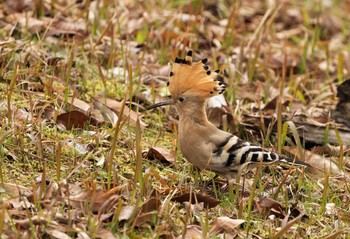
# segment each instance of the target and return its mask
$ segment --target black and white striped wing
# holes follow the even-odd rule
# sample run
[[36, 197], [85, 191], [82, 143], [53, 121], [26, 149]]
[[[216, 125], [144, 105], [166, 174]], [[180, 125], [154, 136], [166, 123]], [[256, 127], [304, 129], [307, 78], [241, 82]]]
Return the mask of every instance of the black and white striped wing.
[[253, 145], [240, 139], [236, 136], [232, 135], [225, 140], [220, 144], [219, 144], [213, 152], [213, 157], [216, 158], [216, 162], [220, 163], [226, 167], [233, 167], [231, 168], [239, 167], [244, 164], [248, 162], [255, 163], [261, 162], [261, 161], [266, 163], [271, 162], [277, 161], [287, 163], [293, 163], [293, 160], [281, 155], [277, 154], [273, 152], [266, 151], [259, 146]]

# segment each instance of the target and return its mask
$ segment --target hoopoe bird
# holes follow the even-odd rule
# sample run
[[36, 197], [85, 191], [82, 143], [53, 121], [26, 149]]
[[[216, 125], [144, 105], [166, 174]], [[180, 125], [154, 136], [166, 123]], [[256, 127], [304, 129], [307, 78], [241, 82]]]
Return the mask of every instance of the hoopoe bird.
[[310, 166], [305, 162], [297, 161], [276, 153], [264, 150], [262, 147], [254, 145], [244, 141], [232, 134], [219, 129], [208, 120], [206, 113], [206, 103], [209, 98], [223, 93], [226, 87], [224, 83], [216, 79], [218, 71], [210, 72], [206, 58], [197, 62], [192, 62], [192, 51], [189, 51], [184, 59], [176, 58], [172, 65], [168, 87], [172, 99], [167, 101], [157, 103], [145, 109], [148, 110], [164, 105], [175, 104], [179, 115], [178, 132], [178, 139], [180, 148], [183, 155], [188, 161], [201, 170], [206, 169], [211, 171], [226, 178], [228, 182], [235, 178], [241, 167], [244, 165], [262, 162], [267, 163], [279, 162], [283, 163]]

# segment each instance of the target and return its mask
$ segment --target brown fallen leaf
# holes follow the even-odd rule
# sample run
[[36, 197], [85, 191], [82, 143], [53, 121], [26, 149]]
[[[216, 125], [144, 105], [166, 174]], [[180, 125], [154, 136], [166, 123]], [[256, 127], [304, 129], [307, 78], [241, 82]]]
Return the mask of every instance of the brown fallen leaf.
[[171, 225], [166, 221], [165, 220], [163, 221], [157, 225], [156, 226], [154, 232], [158, 234], [160, 238], [175, 238], [174, 232], [170, 229], [172, 229], [172, 223]]
[[135, 214], [136, 208], [134, 206], [126, 205], [127, 206], [123, 206], [121, 210], [118, 218], [119, 222], [123, 221], [127, 221], [132, 218]]
[[28, 122], [32, 122], [33, 120], [32, 113], [31, 115], [29, 111], [28, 113], [25, 109], [18, 108], [14, 108], [13, 111], [15, 112], [14, 116], [17, 121], [18, 119], [18, 122], [24, 123]]
[[169, 152], [163, 148], [161, 147], [151, 147], [148, 151], [146, 157], [150, 160], [156, 159], [165, 164], [170, 164], [174, 162], [175, 161], [175, 157], [174, 152]]
[[277, 33], [276, 34], [276, 39], [277, 37], [280, 41], [281, 40], [293, 37], [294, 36], [299, 35], [303, 33], [303, 30], [300, 28], [294, 28], [292, 29], [284, 30]]
[[210, 235], [216, 235], [224, 233], [230, 233], [235, 232], [237, 227], [241, 225], [241, 224], [245, 222], [245, 220], [239, 219], [232, 219], [228, 217], [224, 216], [223, 216], [215, 219], [212, 224], [212, 227], [209, 232]]
[[[120, 197], [118, 193], [121, 187], [115, 187], [111, 189], [106, 191], [99, 189], [86, 189], [80, 190], [75, 194], [69, 196], [69, 202], [71, 207], [82, 210], [86, 210], [87, 209], [86, 205], [89, 205], [89, 210], [93, 212], [105, 213], [115, 209], [114, 204], [118, 199]], [[89, 199], [88, 201], [85, 199]]]
[[68, 147], [75, 150], [77, 153], [83, 155], [89, 152], [91, 149], [89, 144], [81, 144], [79, 139], [75, 138], [71, 138], [73, 139], [67, 139], [62, 141], [62, 147]]
[[82, 21], [69, 21], [68, 22], [66, 18], [59, 18], [54, 21], [50, 24], [46, 34], [46, 36], [50, 36], [54, 35], [55, 36], [59, 36], [64, 35], [62, 36], [72, 37], [77, 41], [79, 42], [84, 40], [88, 35], [89, 34], [85, 29], [84, 25]]
[[285, 212], [284, 214], [285, 209], [279, 202], [273, 199], [269, 198], [264, 198], [259, 201], [256, 204], [257, 207], [259, 212], [265, 216], [268, 216], [269, 214], [273, 214], [280, 218], [284, 218], [285, 216]]
[[[131, 110], [126, 106], [125, 105], [123, 112], [123, 116], [129, 119], [130, 121], [131, 122], [136, 125], [136, 122], [139, 118], [140, 122], [140, 126], [143, 128], [147, 126], [147, 124], [142, 121], [141, 118], [142, 116], [135, 112]], [[122, 108], [122, 102], [117, 101], [112, 99], [102, 97], [98, 99], [96, 99], [100, 102], [113, 110], [119, 115]]]
[[96, 233], [96, 238], [107, 239], [115, 239], [120, 237], [117, 237], [113, 234], [111, 230], [108, 230], [104, 228], [100, 227]]
[[99, 110], [103, 117], [105, 122], [111, 123], [113, 126], [117, 123], [118, 119], [118, 117], [116, 113], [114, 112], [109, 108], [100, 102], [96, 100], [93, 101], [93, 106], [97, 109]]
[[238, 85], [237, 91], [237, 95], [241, 98], [244, 99], [248, 99], [252, 101], [258, 101], [264, 97], [264, 86], [262, 82], [258, 81], [256, 82], [246, 84]]
[[58, 188], [58, 184], [55, 181], [51, 180], [47, 186], [46, 191], [45, 189], [44, 199], [49, 201], [55, 196], [56, 196]]
[[350, 151], [350, 146], [344, 145], [342, 147], [340, 146], [336, 146], [329, 144], [328, 144], [321, 146], [317, 146], [313, 147], [312, 152], [316, 153], [316, 154], [329, 156], [340, 157], [338, 156], [342, 153], [345, 154]]
[[[266, 104], [263, 108], [264, 110], [269, 111], [270, 115], [275, 113], [276, 107], [278, 103], [279, 97], [277, 96], [273, 98], [268, 102]], [[289, 100], [285, 100], [281, 99], [283, 100], [281, 103], [283, 112], [284, 110], [285, 112], [285, 110], [290, 103], [290, 101]]]
[[[72, 108], [72, 111], [78, 111], [88, 116], [92, 125], [99, 125], [106, 122], [110, 122], [104, 117], [103, 113], [98, 106], [77, 98], [75, 97], [68, 97], [68, 98], [67, 102], [68, 106]], [[65, 101], [63, 97], [58, 97], [59, 101], [64, 103]]]
[[23, 12], [23, 11], [27, 6], [28, 8], [30, 4], [27, 4], [31, 2], [27, 1], [27, 2], [23, 0], [19, 0], [17, 1], [3, 1], [5, 2], [5, 6], [9, 8], [8, 10], [10, 10], [10, 9], [15, 12]]
[[23, 195], [28, 196], [32, 191], [31, 189], [17, 184], [11, 183], [3, 183], [3, 185], [2, 185], [6, 192], [8, 194], [12, 196], [19, 195]]
[[275, 54], [267, 56], [267, 65], [272, 68], [278, 70], [282, 69], [284, 65], [289, 70], [296, 68], [299, 64], [301, 60], [300, 56], [297, 53], [291, 52], [290, 51], [287, 55], [280, 52], [275, 53]]
[[316, 154], [308, 150], [303, 149], [302, 151], [303, 155], [303, 159], [300, 157], [299, 153], [299, 149], [296, 147], [284, 147], [284, 150], [288, 152], [290, 154], [295, 156], [297, 160], [301, 160], [306, 159], [304, 161], [312, 166], [307, 168], [307, 171], [310, 172], [310, 175], [317, 176], [324, 176], [325, 173], [334, 175], [338, 175], [342, 174], [342, 172], [339, 168], [337, 164], [336, 164], [329, 158], [324, 157]]
[[109, 222], [113, 217], [115, 213], [113, 212], [109, 212], [111, 213], [101, 213], [103, 214], [99, 215], [98, 220], [101, 222]]
[[98, 214], [99, 216], [104, 215], [108, 213], [114, 212], [115, 210], [115, 205], [117, 205], [119, 200], [120, 200], [120, 196], [118, 195], [112, 195], [112, 196], [105, 200], [103, 204], [99, 207], [98, 212]]
[[48, 212], [46, 211], [44, 211], [46, 212], [39, 216], [37, 215], [33, 216], [30, 218], [23, 219], [19, 220], [13, 220], [17, 227], [20, 227], [26, 229], [33, 225], [38, 225], [49, 224], [52, 226], [57, 225], [58, 227], [58, 223], [50, 219], [50, 216]]
[[28, 29], [26, 30], [31, 33], [36, 33], [42, 30], [46, 27], [49, 22], [50, 19], [45, 17], [42, 19], [38, 19], [34, 17], [26, 17], [22, 14], [24, 13], [16, 13], [9, 15], [7, 18], [8, 21], [18, 21], [19, 26], [21, 31], [24, 31], [24, 29]]
[[51, 66], [56, 66], [58, 62], [64, 59], [65, 58], [53, 56], [50, 56], [48, 57], [43, 61], [48, 65]]
[[45, 232], [53, 238], [62, 239], [70, 239], [72, 238], [65, 233], [56, 229], [46, 229]]
[[56, 122], [65, 126], [66, 129], [70, 130], [74, 128], [84, 128], [87, 124], [91, 123], [92, 125], [96, 125], [96, 121], [91, 118], [83, 113], [79, 111], [69, 111], [71, 112], [64, 113], [57, 116]]
[[178, 236], [177, 239], [199, 239], [203, 238], [203, 234], [200, 226], [196, 225], [188, 225], [184, 231], [183, 234]]
[[4, 210], [6, 207], [6, 211], [9, 213], [5, 213], [4, 216], [5, 222], [8, 222], [10, 219], [11, 218], [23, 219], [28, 217], [27, 211], [26, 210], [12, 209], [8, 209], [10, 208], [9, 205], [5, 205], [8, 203], [4, 202], [3, 204], [3, 208]]
[[[92, 108], [91, 104], [75, 97], [68, 97], [67, 99], [67, 103], [71, 106], [72, 106], [74, 110], [78, 110], [85, 113], [85, 114], [89, 114], [89, 113]], [[62, 98], [60, 98], [60, 100], [65, 100]]]
[[154, 211], [157, 211], [159, 208], [161, 204], [161, 201], [158, 199], [154, 197], [152, 197], [142, 204], [141, 209], [141, 213], [146, 213]]
[[135, 222], [134, 220], [133, 225], [138, 227], [141, 226], [141, 225], [149, 222], [153, 220], [152, 219], [158, 215], [158, 210], [161, 204], [161, 201], [158, 199], [154, 197], [152, 197], [142, 204], [141, 209], [139, 212], [139, 213], [135, 218]]
[[20, 211], [20, 210], [34, 208], [34, 204], [30, 202], [28, 198], [26, 197], [21, 197], [23, 198], [17, 197], [9, 199], [8, 199], [5, 204], [4, 207], [16, 209]]
[[149, 222], [153, 219], [152, 218], [156, 217], [158, 214], [158, 212], [154, 211], [152, 212], [142, 213], [135, 217], [135, 219], [133, 225], [138, 226], [136, 227], [140, 227], [140, 226]]
[[211, 208], [216, 207], [219, 203], [220, 205], [220, 201], [211, 196], [199, 193], [192, 193], [186, 192], [179, 196], [172, 198], [172, 201], [181, 202], [189, 202], [191, 199], [191, 204], [199, 203], [203, 202], [205, 207]]

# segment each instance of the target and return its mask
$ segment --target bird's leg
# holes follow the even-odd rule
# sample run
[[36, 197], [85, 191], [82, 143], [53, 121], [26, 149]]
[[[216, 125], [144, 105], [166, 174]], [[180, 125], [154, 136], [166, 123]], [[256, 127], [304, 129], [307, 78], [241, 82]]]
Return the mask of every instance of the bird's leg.
[[231, 178], [232, 179], [228, 179], [227, 182], [227, 184], [229, 192], [229, 198], [233, 200], [234, 198], [234, 185], [236, 184], [236, 180], [235, 180]]

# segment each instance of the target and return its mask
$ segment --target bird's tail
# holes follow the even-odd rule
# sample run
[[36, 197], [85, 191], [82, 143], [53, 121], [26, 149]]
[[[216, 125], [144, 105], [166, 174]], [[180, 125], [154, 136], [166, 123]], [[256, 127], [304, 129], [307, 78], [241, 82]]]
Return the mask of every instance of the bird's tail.
[[[311, 167], [311, 165], [303, 161], [302, 161], [295, 159], [290, 158], [284, 155], [280, 155], [279, 153], [278, 157], [278, 161], [284, 163], [291, 165], [302, 166]], [[271, 152], [269, 153], [275, 154], [277, 153]]]

